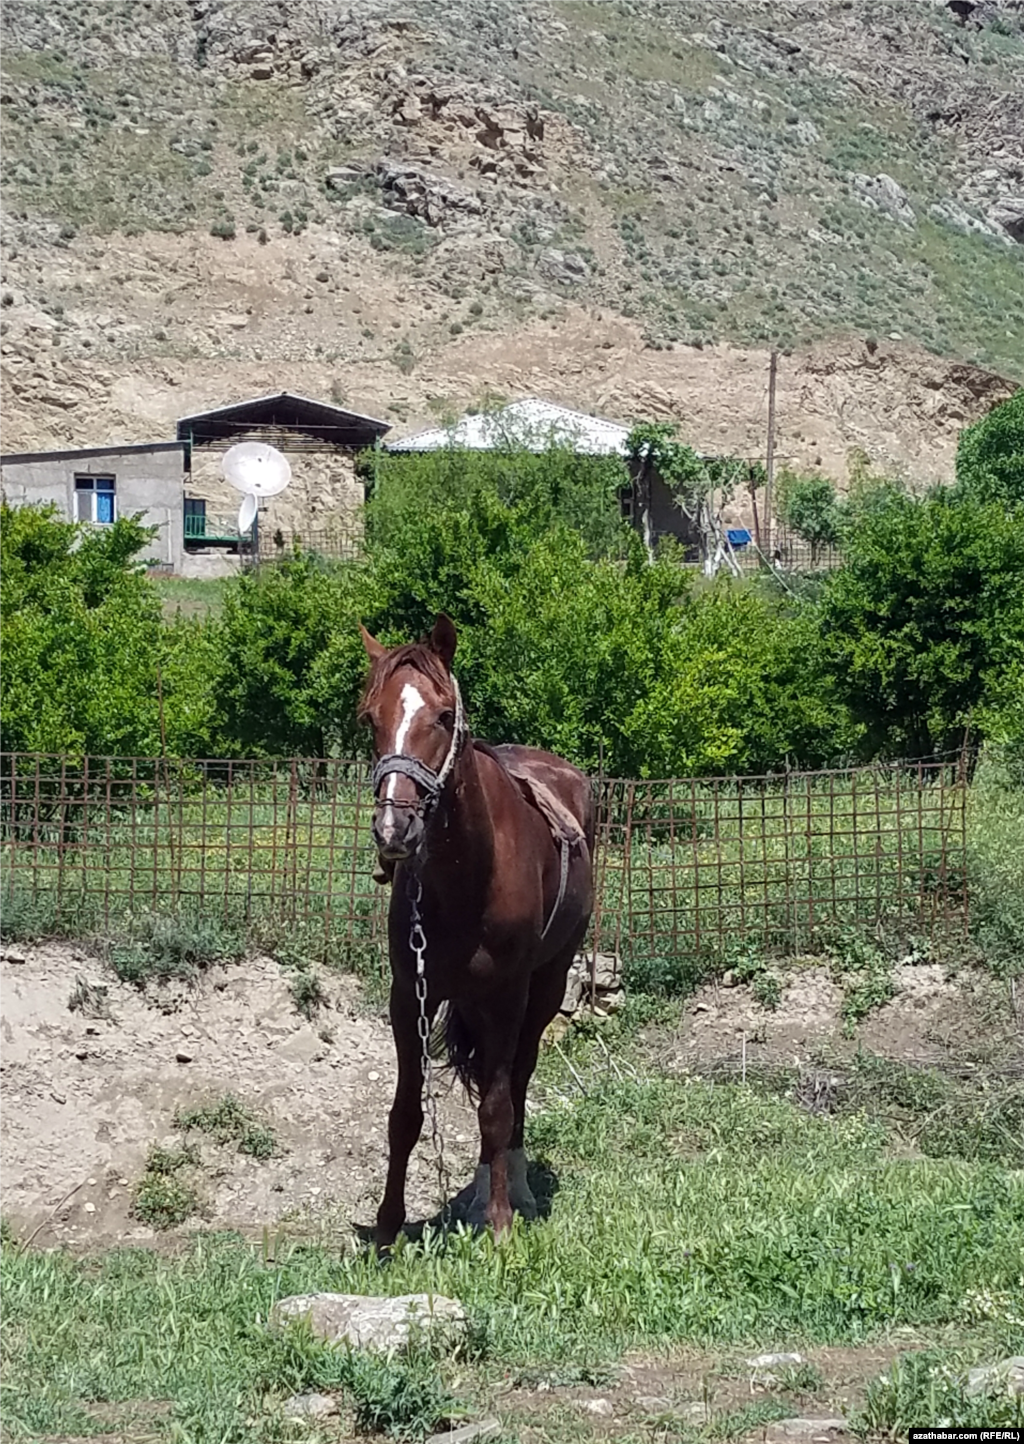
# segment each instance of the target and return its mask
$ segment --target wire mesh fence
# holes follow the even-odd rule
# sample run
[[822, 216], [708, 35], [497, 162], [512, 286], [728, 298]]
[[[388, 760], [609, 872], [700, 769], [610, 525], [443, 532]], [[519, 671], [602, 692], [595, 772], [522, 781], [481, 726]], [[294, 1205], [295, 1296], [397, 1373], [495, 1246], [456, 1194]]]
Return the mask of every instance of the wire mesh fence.
[[293, 554], [296, 549], [330, 562], [351, 562], [363, 560], [365, 553], [365, 531], [362, 507], [334, 518], [328, 525], [285, 529], [280, 527], [260, 526], [258, 538], [258, 547], [253, 560], [260, 565], [282, 560]]
[[[336, 956], [359, 948], [384, 953], [387, 892], [374, 883], [369, 769], [365, 762], [348, 760], [229, 761], [1, 754], [0, 759], [0, 840], [5, 908], [28, 909], [55, 930], [115, 929], [143, 911], [192, 913], [241, 925], [268, 924], [277, 930], [302, 929], [306, 945]], [[897, 924], [929, 937], [967, 928], [968, 902], [964, 771], [959, 763], [918, 763], [858, 769], [728, 779], [594, 780], [598, 807], [597, 894], [590, 944], [625, 959], [727, 956], [739, 945], [793, 952], [808, 948], [824, 927]]]
[[632, 959], [708, 955], [727, 957], [743, 945], [787, 953], [811, 948], [829, 929], [892, 924], [931, 938], [967, 927], [966, 783], [958, 762], [913, 764], [756, 777], [603, 783], [599, 811], [602, 831], [599, 853], [603, 939]]

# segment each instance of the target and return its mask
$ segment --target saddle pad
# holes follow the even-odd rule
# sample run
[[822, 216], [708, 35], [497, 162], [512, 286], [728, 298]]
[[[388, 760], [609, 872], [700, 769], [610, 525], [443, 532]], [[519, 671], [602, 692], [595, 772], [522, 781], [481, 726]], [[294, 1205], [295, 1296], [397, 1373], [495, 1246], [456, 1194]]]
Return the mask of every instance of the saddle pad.
[[585, 833], [582, 823], [542, 777], [548, 765], [541, 759], [529, 759], [529, 750], [510, 744], [496, 746], [474, 739], [474, 747], [496, 761], [516, 784], [527, 802], [545, 818], [557, 843], [565, 842], [572, 846], [582, 845], [585, 841]]

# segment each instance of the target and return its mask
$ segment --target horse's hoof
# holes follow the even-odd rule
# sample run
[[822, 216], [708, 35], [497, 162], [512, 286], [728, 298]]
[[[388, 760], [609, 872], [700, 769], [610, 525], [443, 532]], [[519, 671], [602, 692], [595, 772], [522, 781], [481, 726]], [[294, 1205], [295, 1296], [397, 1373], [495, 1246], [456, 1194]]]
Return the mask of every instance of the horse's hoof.
[[375, 1230], [374, 1241], [374, 1247], [379, 1256], [389, 1254], [401, 1230], [401, 1226], [396, 1227], [378, 1223]]
[[489, 1218], [488, 1222], [492, 1228], [496, 1242], [502, 1242], [511, 1235], [513, 1218], [513, 1214], [510, 1208], [507, 1213], [502, 1213], [495, 1217]]

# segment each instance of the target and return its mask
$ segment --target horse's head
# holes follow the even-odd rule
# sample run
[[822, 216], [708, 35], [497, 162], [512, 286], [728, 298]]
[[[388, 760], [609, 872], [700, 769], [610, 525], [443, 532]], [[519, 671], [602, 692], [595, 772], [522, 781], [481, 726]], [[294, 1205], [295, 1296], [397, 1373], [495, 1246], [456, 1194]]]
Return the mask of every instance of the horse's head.
[[427, 641], [387, 650], [361, 626], [362, 639], [372, 665], [358, 713], [372, 728], [376, 762], [373, 778], [375, 804], [372, 832], [381, 858], [393, 861], [414, 859], [423, 847], [429, 820], [453, 771], [466, 731], [459, 688], [449, 669], [456, 649], [456, 630], [450, 618], [440, 614]]

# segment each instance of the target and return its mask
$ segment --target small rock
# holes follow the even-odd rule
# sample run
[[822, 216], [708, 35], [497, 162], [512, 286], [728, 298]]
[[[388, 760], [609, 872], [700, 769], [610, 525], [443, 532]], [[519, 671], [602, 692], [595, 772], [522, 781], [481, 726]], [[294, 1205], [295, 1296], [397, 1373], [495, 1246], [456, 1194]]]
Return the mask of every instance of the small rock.
[[464, 1311], [458, 1301], [439, 1295], [417, 1294], [394, 1297], [371, 1297], [326, 1292], [285, 1298], [276, 1304], [271, 1315], [272, 1322], [280, 1324], [290, 1319], [308, 1317], [313, 1334], [329, 1342], [348, 1342], [355, 1348], [389, 1349], [406, 1345], [415, 1326], [424, 1331], [448, 1328], [464, 1322]]
[[472, 1423], [456, 1429], [434, 1434], [426, 1440], [426, 1444], [470, 1444], [470, 1441], [491, 1437], [501, 1432], [501, 1422], [494, 1418], [488, 1418], [477, 1423]]
[[176, 1053], [176, 1061], [180, 1063], [187, 1064], [193, 1061], [193, 1054], [184, 1050], [180, 1049]]
[[369, 1082], [374, 1082], [379, 1081], [381, 1075], [376, 1071], [372, 1071], [367, 1074]]
[[738, 980], [734, 970], [730, 969], [723, 974], [721, 981], [723, 987], [730, 988], [737, 986]]
[[787, 1444], [787, 1441], [808, 1441], [808, 1444], [817, 1444], [817, 1441], [829, 1441], [834, 1434], [845, 1432], [848, 1427], [846, 1419], [838, 1417], [826, 1417], [822, 1418], [793, 1418], [781, 1420], [768, 1425], [765, 1437], [765, 1444]]
[[800, 1353], [766, 1353], [747, 1360], [748, 1367], [757, 1370], [762, 1370], [783, 1367], [800, 1366], [805, 1361]]
[[7, 962], [12, 964], [19, 965], [25, 964], [27, 960], [25, 955], [20, 951], [8, 949], [4, 954], [4, 957]]
[[56, 1102], [62, 1105], [66, 1103], [66, 1094], [63, 1093], [56, 1090], [51, 1090], [50, 1097]]
[[94, 1214], [96, 1211], [96, 1206], [92, 1201], [87, 1201], [83, 1206], [83, 1211], [88, 1214]]
[[965, 1392], [970, 1396], [998, 1394], [1006, 1394], [1012, 1397], [1024, 1397], [1024, 1356], [1012, 1356], [996, 1364], [974, 1368], [969, 1371], [967, 1384]]
[[318, 1393], [305, 1393], [293, 1396], [284, 1403], [282, 1410], [284, 1417], [294, 1419], [315, 1419], [324, 1418], [339, 1412], [337, 1402], [332, 1396]]
[[587, 1412], [598, 1417], [609, 1418], [614, 1415], [614, 1407], [607, 1398], [596, 1398], [583, 1401], [582, 1408]]
[[574, 966], [567, 975], [565, 990], [559, 1011], [570, 1016], [575, 1013], [582, 999], [584, 987], [583, 980]]
[[657, 1414], [668, 1412], [671, 1408], [671, 1402], [666, 1398], [659, 1396], [638, 1396], [634, 1402], [636, 1408], [652, 1414]]

